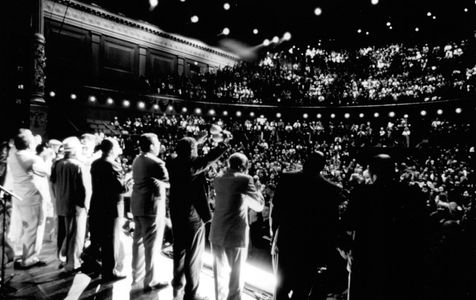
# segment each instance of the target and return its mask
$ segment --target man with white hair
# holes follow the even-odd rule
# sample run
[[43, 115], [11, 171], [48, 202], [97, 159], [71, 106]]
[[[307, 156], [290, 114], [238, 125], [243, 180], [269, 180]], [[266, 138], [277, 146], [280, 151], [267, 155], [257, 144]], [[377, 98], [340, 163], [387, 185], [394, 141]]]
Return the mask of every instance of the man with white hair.
[[62, 262], [66, 256], [66, 260], [59, 266], [64, 268], [66, 272], [70, 272], [79, 271], [81, 265], [80, 256], [82, 252], [84, 244], [86, 225], [86, 215], [85, 202], [86, 196], [85, 185], [83, 181], [83, 165], [78, 158], [82, 150], [82, 146], [78, 138], [74, 137], [68, 137], [63, 141], [64, 153], [64, 158], [60, 160], [54, 165], [50, 179], [53, 185], [53, 191], [56, 201], [56, 210], [58, 217], [58, 239], [57, 243], [58, 251], [58, 256]]
[[20, 240], [22, 245], [22, 259], [14, 267], [24, 269], [36, 266], [43, 266], [47, 264], [39, 259], [43, 238], [45, 222], [45, 218], [42, 194], [40, 192], [34, 182], [35, 176], [44, 177], [48, 175], [49, 171], [41, 158], [35, 154], [36, 143], [35, 138], [30, 130], [26, 129], [21, 129], [14, 139], [14, 143], [16, 150], [8, 159], [8, 166], [11, 173], [13, 191], [22, 199], [13, 198], [13, 206], [17, 213], [22, 225], [20, 236]]
[[[213, 270], [214, 268], [216, 300], [235, 299], [241, 299], [241, 295], [244, 285], [243, 277], [241, 275], [242, 266], [246, 259], [248, 249], [249, 239], [248, 208], [258, 212], [263, 210], [264, 206], [264, 199], [260, 191], [256, 188], [254, 180], [250, 175], [246, 174], [248, 167], [248, 159], [243, 153], [233, 153], [228, 160], [229, 167], [224, 173], [216, 177], [214, 181], [214, 188], [216, 192], [215, 206], [215, 210], [211, 225], [210, 238], [214, 259]], [[229, 276], [227, 276], [227, 270], [228, 266], [232, 268]]]

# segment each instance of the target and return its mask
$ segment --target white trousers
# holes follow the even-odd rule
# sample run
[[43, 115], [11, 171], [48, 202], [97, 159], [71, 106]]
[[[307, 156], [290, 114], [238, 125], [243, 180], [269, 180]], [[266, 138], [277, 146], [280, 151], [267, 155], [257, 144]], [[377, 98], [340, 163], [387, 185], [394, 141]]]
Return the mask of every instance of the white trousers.
[[17, 206], [19, 219], [21, 220], [22, 228], [21, 236], [22, 252], [22, 265], [27, 266], [31, 265], [39, 261], [39, 255], [41, 250], [45, 228], [45, 215], [40, 204], [35, 205]]
[[247, 248], [238, 248], [224, 247], [212, 244], [212, 249], [214, 260], [213, 266], [214, 274], [216, 300], [242, 300], [242, 291], [244, 287], [244, 280], [241, 273], [247, 256]]

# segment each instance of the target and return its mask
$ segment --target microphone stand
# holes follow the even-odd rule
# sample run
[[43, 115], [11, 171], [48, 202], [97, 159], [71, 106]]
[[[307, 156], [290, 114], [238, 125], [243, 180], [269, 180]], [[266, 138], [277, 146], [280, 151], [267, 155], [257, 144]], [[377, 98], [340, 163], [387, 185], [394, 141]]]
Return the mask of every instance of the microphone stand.
[[7, 201], [11, 201], [12, 197], [16, 198], [20, 200], [22, 199], [11, 192], [7, 190], [2, 186], [0, 184], [0, 192], [3, 192], [3, 196], [1, 201], [2, 205], [3, 222], [2, 229], [2, 253], [0, 281], [0, 297], [5, 295], [16, 291], [16, 289], [10, 286], [9, 286], [8, 282], [13, 278], [14, 274], [12, 274], [8, 280], [5, 280], [6, 266], [5, 256], [6, 256], [5, 250], [6, 246], [6, 233], [7, 227], [6, 223], [7, 209]]

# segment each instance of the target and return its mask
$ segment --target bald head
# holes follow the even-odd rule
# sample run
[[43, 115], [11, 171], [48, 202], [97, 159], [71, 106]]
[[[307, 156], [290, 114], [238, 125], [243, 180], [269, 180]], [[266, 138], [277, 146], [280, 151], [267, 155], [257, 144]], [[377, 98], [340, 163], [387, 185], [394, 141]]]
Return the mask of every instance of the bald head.
[[230, 169], [232, 169], [236, 171], [243, 172], [248, 168], [248, 159], [244, 154], [240, 153], [234, 153], [229, 157], [228, 161]]
[[381, 154], [374, 156], [370, 165], [369, 171], [372, 176], [376, 176], [378, 180], [390, 180], [394, 178], [395, 174], [395, 165], [393, 160], [389, 155], [385, 154]]

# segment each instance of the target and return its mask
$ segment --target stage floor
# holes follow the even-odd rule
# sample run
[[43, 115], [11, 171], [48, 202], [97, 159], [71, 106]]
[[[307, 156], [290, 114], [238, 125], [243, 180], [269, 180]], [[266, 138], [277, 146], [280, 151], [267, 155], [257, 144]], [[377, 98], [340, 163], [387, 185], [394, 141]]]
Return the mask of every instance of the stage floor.
[[[131, 286], [131, 277], [111, 283], [106, 284], [102, 284], [100, 277], [95, 278], [91, 278], [88, 274], [80, 273], [68, 276], [59, 268], [59, 262], [56, 257], [56, 247], [54, 242], [45, 242], [42, 252], [41, 258], [48, 262], [47, 266], [32, 268], [28, 270], [14, 270], [12, 263], [8, 264], [6, 272], [7, 278], [14, 273], [9, 285], [16, 289], [16, 292], [9, 294], [5, 299], [66, 299], [70, 300], [77, 299], [109, 299], [122, 300], [132, 299], [155, 300], [159, 299], [164, 300], [173, 299], [171, 286], [159, 291], [153, 291], [148, 293], [144, 293], [141, 286]], [[205, 260], [205, 265], [202, 271], [201, 280], [200, 295], [207, 296], [210, 300], [214, 299], [214, 293], [213, 274], [206, 257]], [[243, 300], [258, 299], [270, 299], [270, 294], [251, 287], [247, 283]], [[160, 264], [163, 266], [162, 279], [170, 282], [172, 278], [172, 259], [162, 255]], [[130, 252], [126, 263], [130, 264]]]

